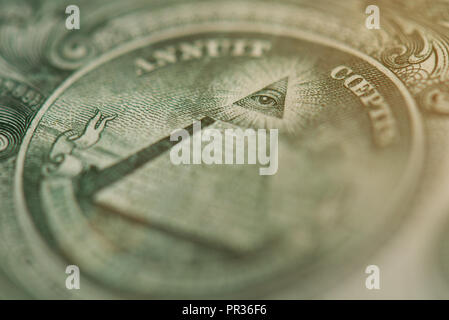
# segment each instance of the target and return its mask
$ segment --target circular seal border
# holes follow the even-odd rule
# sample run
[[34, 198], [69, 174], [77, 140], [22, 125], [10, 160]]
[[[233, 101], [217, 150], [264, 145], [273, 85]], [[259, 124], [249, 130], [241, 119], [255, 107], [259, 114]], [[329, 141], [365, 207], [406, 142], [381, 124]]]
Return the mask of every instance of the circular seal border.
[[414, 99], [405, 86], [393, 72], [373, 58], [344, 44], [320, 35], [284, 27], [278, 25], [274, 28], [258, 22], [252, 22], [233, 23], [216, 21], [211, 23], [203, 23], [178, 29], [176, 28], [162, 31], [156, 35], [151, 35], [134, 40], [104, 54], [70, 76], [48, 97], [32, 121], [25, 135], [18, 154], [14, 179], [14, 198], [19, 224], [27, 228], [26, 238], [34, 246], [41, 246], [40, 250], [45, 248], [47, 254], [62, 259], [55, 255], [34, 224], [26, 203], [22, 179], [26, 154], [34, 133], [42, 118], [49, 108], [59, 97], [64, 91], [86, 74], [98, 67], [122, 55], [163, 40], [195, 34], [201, 34], [213, 32], [222, 32], [245, 33], [249, 32], [279, 36], [286, 36], [327, 46], [342, 51], [360, 58], [379, 70], [396, 85], [408, 106], [409, 119], [412, 136], [410, 159], [407, 163], [404, 174], [398, 186], [392, 193], [392, 206], [396, 208], [404, 196], [414, 190], [413, 182], [419, 175], [424, 162], [424, 131], [419, 110]]

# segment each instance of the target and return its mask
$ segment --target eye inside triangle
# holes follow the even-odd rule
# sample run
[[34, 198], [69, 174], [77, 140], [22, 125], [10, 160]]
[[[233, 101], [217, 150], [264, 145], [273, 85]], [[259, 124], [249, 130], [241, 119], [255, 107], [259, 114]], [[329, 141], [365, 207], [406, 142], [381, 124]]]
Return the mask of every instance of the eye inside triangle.
[[247, 109], [265, 114], [266, 115], [275, 117], [279, 118], [283, 118], [284, 113], [285, 99], [287, 91], [288, 83], [288, 76], [270, 84], [262, 89], [247, 96], [235, 102], [235, 104]]

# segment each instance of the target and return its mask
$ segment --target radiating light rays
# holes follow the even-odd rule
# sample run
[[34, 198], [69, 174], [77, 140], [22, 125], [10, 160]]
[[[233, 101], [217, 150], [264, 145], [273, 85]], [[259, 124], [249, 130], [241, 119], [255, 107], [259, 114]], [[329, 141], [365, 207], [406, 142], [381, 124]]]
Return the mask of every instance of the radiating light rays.
[[[316, 114], [322, 110], [323, 103], [318, 96], [311, 97], [306, 94], [311, 90], [320, 90], [316, 77], [313, 71], [316, 62], [312, 59], [287, 56], [273, 56], [263, 59], [241, 61], [232, 65], [229, 69], [216, 76], [209, 89], [198, 100], [206, 114], [219, 120], [229, 122], [239, 126], [270, 129], [277, 128], [289, 134], [297, 134], [306, 128]], [[287, 78], [287, 85], [282, 102], [282, 117], [278, 117], [244, 106], [243, 100], [282, 80]]]

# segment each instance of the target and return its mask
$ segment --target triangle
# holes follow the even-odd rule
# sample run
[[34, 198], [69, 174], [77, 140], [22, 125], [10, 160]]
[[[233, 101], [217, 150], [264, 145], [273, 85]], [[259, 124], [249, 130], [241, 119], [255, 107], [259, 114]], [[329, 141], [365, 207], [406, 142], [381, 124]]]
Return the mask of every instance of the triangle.
[[251, 94], [235, 102], [235, 104], [253, 111], [259, 112], [265, 115], [271, 116], [279, 118], [283, 118], [284, 112], [285, 102], [285, 98], [287, 93], [288, 81], [288, 76], [270, 84], [262, 89]]

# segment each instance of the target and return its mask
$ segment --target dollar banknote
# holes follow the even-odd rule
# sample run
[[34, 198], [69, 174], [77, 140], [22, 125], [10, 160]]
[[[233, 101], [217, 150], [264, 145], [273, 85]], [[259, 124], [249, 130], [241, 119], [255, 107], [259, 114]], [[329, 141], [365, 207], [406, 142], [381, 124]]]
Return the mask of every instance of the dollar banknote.
[[[0, 298], [75, 299], [205, 299], [248, 298], [297, 299], [449, 299], [449, 47], [449, 0], [348, 0], [342, 1], [310, 0], [176, 1], [168, 0], [86, 1], [0, 1]], [[198, 126], [219, 137], [229, 130], [252, 130], [259, 133], [277, 131], [276, 140], [269, 140], [272, 170], [265, 176], [255, 163], [262, 155], [247, 163], [223, 160], [214, 152], [215, 162], [205, 160], [205, 138], [194, 132]], [[192, 161], [172, 161], [178, 150], [189, 150], [192, 141]], [[173, 141], [173, 132], [186, 132], [186, 141]]]

